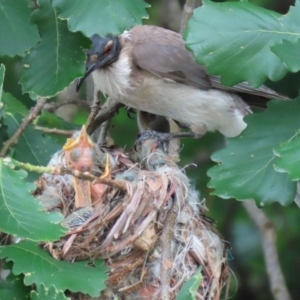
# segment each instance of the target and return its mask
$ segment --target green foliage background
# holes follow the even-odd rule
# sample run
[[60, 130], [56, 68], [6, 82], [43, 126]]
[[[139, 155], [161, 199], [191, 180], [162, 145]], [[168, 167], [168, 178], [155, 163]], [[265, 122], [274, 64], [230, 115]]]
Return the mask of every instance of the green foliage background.
[[[272, 299], [269, 289], [267, 276], [261, 249], [261, 240], [256, 228], [244, 210], [240, 202], [232, 199], [225, 200], [211, 194], [212, 190], [206, 186], [209, 180], [207, 172], [215, 163], [211, 161], [210, 156], [214, 151], [221, 149], [225, 146], [226, 142], [219, 134], [209, 134], [200, 140], [192, 140], [186, 139], [182, 140], [183, 148], [181, 152], [181, 166], [185, 168], [188, 174], [206, 200], [209, 210], [208, 215], [217, 221], [219, 231], [223, 234], [225, 240], [229, 241], [232, 248], [230, 265], [234, 274], [230, 295], [231, 299], [256, 300], [267, 300]], [[287, 206], [282, 206], [277, 203], [264, 207], [264, 211], [274, 223], [278, 233], [278, 247], [280, 260], [287, 285], [294, 299], [300, 294], [300, 288], [297, 275], [300, 271], [300, 264], [296, 263], [300, 252], [299, 231], [300, 209], [293, 203]], [[6, 68], [4, 90], [23, 103], [24, 107], [17, 109], [20, 115], [15, 115], [14, 121], [19, 122], [24, 116], [21, 112], [32, 106], [33, 102], [27, 93], [23, 94], [18, 79], [20, 78], [22, 49], [15, 47], [15, 51], [11, 56], [1, 57], [0, 62], [5, 64]], [[123, 110], [113, 119], [111, 133], [116, 143], [122, 146], [131, 147], [137, 135], [136, 122], [127, 117], [126, 112]], [[288, 93], [292, 98], [298, 95], [299, 83], [299, 65], [295, 59], [286, 63], [295, 73], [289, 74], [276, 83], [268, 81], [268, 85], [282, 93]], [[143, 22], [163, 26], [166, 21], [161, 17], [163, 8], [162, 1], [157, 0], [148, 2], [153, 6], [148, 10], [151, 17]], [[249, 2], [283, 13], [288, 11], [289, 1], [273, 0], [254, 0]], [[76, 59], [84, 61], [84, 56], [80, 47], [89, 43], [81, 34], [75, 34], [71, 36], [73, 45], [78, 41], [78, 49], [66, 49], [66, 56], [71, 52], [76, 52]], [[42, 62], [37, 63], [32, 52], [26, 63], [34, 68], [30, 70], [22, 70], [26, 82], [26, 72], [35, 72], [39, 74], [39, 70], [44, 69]], [[291, 196], [281, 195], [278, 202], [285, 204], [291, 203]], [[279, 155], [289, 150], [288, 145], [279, 145], [276, 151]], [[72, 76], [80, 76], [85, 68], [83, 63], [81, 69], [72, 69]], [[41, 43], [35, 51], [44, 51], [49, 46]], [[283, 189], [275, 185], [271, 185], [269, 190], [276, 192]], [[61, 21], [59, 27], [62, 32], [66, 29], [66, 21]], [[23, 86], [26, 92], [31, 92], [30, 81]], [[18, 284], [21, 276], [13, 278], [9, 284]], [[45, 32], [49, 34], [53, 31], [50, 20]], [[45, 290], [41, 281], [38, 290], [39, 294], [44, 294]], [[222, 159], [222, 152], [213, 157], [218, 161]], [[274, 53], [281, 53], [281, 45], [274, 49]], [[282, 109], [275, 104], [271, 107], [276, 111]], [[299, 178], [294, 173], [299, 169], [292, 174], [287, 174], [295, 179]], [[0, 130], [0, 137], [5, 134], [2, 126]], [[277, 160], [277, 168], [281, 168], [281, 161]], [[65, 78], [63, 84], [68, 83], [71, 78]], [[40, 299], [38, 295], [33, 295], [31, 299]], [[38, 37], [33, 34], [30, 36], [37, 41]], [[74, 118], [81, 120], [79, 112]], [[292, 110], [298, 109], [296, 101]], [[241, 151], [245, 150], [249, 145], [245, 144]], [[19, 23], [20, 28], [27, 30], [23, 25]], [[259, 84], [262, 79], [258, 79], [254, 84]], [[44, 92], [46, 87], [41, 86], [40, 90]], [[28, 155], [23, 150], [19, 155]], [[86, 28], [86, 33], [90, 32], [91, 28]], [[59, 5], [59, 1], [54, 1], [55, 5]], [[14, 37], [10, 37], [14, 46]], [[287, 114], [287, 121], [292, 121]], [[86, 122], [82, 116], [81, 123]], [[4, 99], [11, 97], [5, 94]], [[33, 163], [42, 164], [39, 160]], [[37, 14], [34, 21], [38, 22]], [[57, 140], [57, 146], [62, 142]], [[135, 24], [129, 22], [128, 26]], [[261, 129], [256, 128], [256, 133]], [[261, 153], [259, 148], [256, 153]], [[62, 294], [59, 299], [64, 299]], [[62, 17], [68, 18], [68, 14]], [[66, 41], [66, 45], [72, 42]], [[230, 141], [229, 145], [235, 142]], [[14, 102], [10, 98], [10, 103]], [[45, 118], [45, 122], [50, 119]], [[257, 120], [253, 120], [254, 125]], [[120, 29], [116, 28], [116, 32]], [[43, 76], [47, 76], [46, 72]]]
[[[207, 172], [211, 167], [217, 165], [209, 158], [212, 153], [225, 147], [226, 143], [222, 136], [217, 133], [210, 133], [200, 140], [182, 139], [181, 166], [186, 168], [187, 173], [206, 200], [209, 210], [208, 215], [216, 220], [219, 230], [226, 240], [230, 242], [232, 250], [229, 256], [229, 263], [233, 274], [230, 292], [231, 299], [240, 300], [268, 300], [272, 299], [265, 267], [259, 232], [245, 211], [240, 202], [230, 198], [225, 200], [211, 194], [214, 190], [207, 187], [209, 179]], [[277, 203], [263, 207], [264, 211], [277, 228], [277, 244], [280, 261], [287, 285], [293, 299], [298, 299], [300, 291], [296, 274], [300, 273], [300, 264], [295, 263], [298, 259], [300, 250], [299, 235], [299, 228], [300, 210], [294, 202], [284, 207]], [[267, 79], [266, 84], [270, 87], [293, 98], [298, 96], [299, 88], [300, 72], [290, 73], [276, 83]], [[127, 138], [124, 138], [125, 134], [133, 131], [133, 141], [137, 130], [135, 122], [127, 118], [125, 112], [114, 119], [114, 127], [112, 131], [115, 140], [122, 144], [129, 145]], [[286, 13], [289, 9], [289, 5], [293, 5], [295, 1], [267, 0], [250, 0], [249, 2], [275, 11], [279, 13]], [[163, 8], [162, 1], [146, 1], [152, 5], [149, 10], [150, 18], [143, 23], [164, 25], [166, 20], [160, 15]], [[259, 132], [259, 124], [255, 130]], [[227, 1], [214, 1], [218, 3]], [[291, 63], [296, 63], [294, 58]], [[274, 128], [270, 129], [275, 133]], [[180, 2], [184, 4], [185, 0]]]

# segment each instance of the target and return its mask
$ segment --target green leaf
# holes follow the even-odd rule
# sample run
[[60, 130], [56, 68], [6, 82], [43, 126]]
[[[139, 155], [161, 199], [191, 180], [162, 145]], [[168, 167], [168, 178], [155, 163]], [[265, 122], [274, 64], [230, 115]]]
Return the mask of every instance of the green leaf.
[[[5, 70], [5, 66], [2, 64], [0, 64], [0, 119], [2, 118], [3, 114], [3, 107], [2, 98], [3, 86]], [[1, 123], [0, 126], [1, 128]]]
[[298, 72], [300, 69], [300, 39], [298, 39], [297, 42], [292, 42], [284, 40], [283, 40], [281, 44], [277, 44], [273, 46], [271, 46], [271, 49], [285, 65], [290, 72]]
[[36, 45], [40, 38], [38, 33], [37, 26], [29, 23], [31, 11], [27, 5], [27, 1], [11, 0], [0, 0], [0, 26], [1, 30], [0, 39], [0, 56], [8, 56], [12, 57], [16, 55], [23, 56], [27, 50]]
[[0, 280], [0, 299], [3, 300], [10, 299], [23, 300], [27, 300], [29, 299], [29, 295], [31, 288], [24, 285], [23, 281], [24, 277], [23, 275], [16, 276], [11, 273], [6, 277], [5, 281]]
[[52, 0], [52, 4], [59, 12], [59, 17], [63, 19], [67, 19], [69, 28], [72, 31], [81, 31], [85, 36], [90, 37], [94, 34], [105, 35], [109, 33], [112, 34], [119, 34], [125, 30], [137, 25], [141, 24], [142, 19], [148, 17], [148, 14], [145, 8], [151, 6], [142, 0], [116, 0], [112, 1], [108, 0], [87, 0], [83, 1], [65, 0]]
[[[4, 76], [5, 72], [5, 66], [2, 64], [0, 64], [0, 111], [2, 107], [1, 106], [2, 93], [3, 89]], [[1, 118], [1, 114], [0, 116]]]
[[52, 299], [59, 300], [70, 300], [70, 298], [66, 297], [64, 293], [60, 291], [56, 290], [56, 288], [52, 286], [49, 288], [47, 288], [42, 284], [37, 287], [37, 291], [32, 291], [30, 295], [31, 296], [31, 300], [54, 300]]
[[43, 206], [33, 197], [28, 193], [36, 188], [33, 184], [25, 183], [24, 179], [27, 173], [23, 170], [17, 171], [13, 170], [5, 164], [5, 160], [9, 165], [9, 159], [0, 159], [0, 227], [2, 232], [37, 241], [52, 241], [58, 239], [65, 234], [66, 230], [59, 224], [64, 217], [58, 213], [51, 213], [43, 212]]
[[[37, 125], [48, 128], [53, 128], [63, 130], [80, 130], [80, 126], [64, 121], [63, 119], [47, 111], [43, 111], [41, 115], [37, 118], [36, 122], [36, 126]], [[44, 139], [46, 144], [50, 143], [50, 148], [46, 145], [45, 144], [46, 149], [49, 148], [52, 154], [62, 148], [63, 146], [66, 142], [67, 137], [65, 136], [52, 133], [43, 133]], [[52, 152], [54, 149], [52, 149], [55, 144], [55, 150], [56, 151]], [[41, 133], [43, 132], [42, 130]]]
[[[35, 130], [33, 125], [30, 124], [24, 131], [18, 141], [17, 145], [14, 145], [14, 149], [13, 158], [20, 161], [30, 163], [34, 165], [47, 165], [52, 155], [60, 149], [65, 142], [66, 138], [52, 135], [44, 135], [42, 131]], [[29, 114], [29, 112], [25, 106], [8, 93], [3, 93], [4, 115], [4, 124], [7, 125], [7, 132], [11, 137], [20, 126], [23, 118]]]
[[68, 289], [73, 292], [82, 292], [96, 298], [105, 287], [107, 267], [103, 266], [103, 260], [94, 261], [92, 267], [88, 261], [82, 261], [73, 263], [62, 261], [55, 260], [48, 252], [42, 250], [37, 244], [27, 241], [13, 245], [0, 247], [0, 257], [2, 258], [7, 257], [7, 260], [14, 262], [13, 271], [14, 274], [24, 273], [25, 277], [24, 281], [26, 285], [30, 285], [34, 283], [38, 285], [44, 284], [47, 288], [54, 286], [57, 291], [64, 291]]
[[[274, 154], [273, 149], [297, 135], [300, 128], [300, 120], [298, 114], [300, 107], [300, 96], [292, 101], [287, 101], [273, 100], [268, 103], [268, 109], [261, 113], [256, 113], [246, 117], [245, 121], [248, 125], [239, 137], [228, 140], [228, 144], [226, 148], [213, 154], [212, 159], [219, 164], [209, 170], [208, 175], [212, 178], [208, 185], [216, 190], [214, 194], [226, 199], [231, 197], [242, 200], [253, 198], [259, 206], [276, 202], [286, 205], [293, 201], [296, 193], [296, 182], [290, 182], [286, 173], [279, 173], [275, 171], [274, 166], [278, 164], [278, 159]], [[295, 159], [291, 156], [291, 160]]]
[[50, 0], [39, 0], [39, 8], [32, 15], [32, 21], [38, 25], [42, 38], [41, 43], [28, 54], [23, 60], [23, 68], [21, 74], [21, 81], [23, 92], [33, 93], [39, 96], [49, 97], [55, 95], [60, 91], [67, 87], [74, 79], [81, 76], [85, 70], [85, 56], [82, 50], [84, 47], [88, 48], [91, 42], [80, 33], [72, 33], [68, 30], [66, 22], [57, 18], [57, 11], [51, 7]]
[[200, 267], [192, 277], [186, 282], [184, 284], [178, 294], [176, 298], [176, 300], [196, 300], [196, 292], [199, 287], [199, 286], [203, 279], [201, 272], [202, 268]]
[[279, 172], [287, 172], [291, 180], [300, 180], [300, 158], [299, 154], [300, 144], [300, 140], [299, 136], [300, 132], [300, 127], [299, 129], [291, 139], [277, 147], [274, 150], [275, 155], [279, 156], [275, 163], [275, 170]]
[[277, 56], [270, 50], [270, 46], [280, 42], [284, 39], [295, 42], [300, 36], [300, 24], [299, 20], [300, 8], [298, 0], [295, 7], [291, 6], [289, 13], [284, 15], [256, 6], [247, 2], [232, 2], [220, 3], [204, 0], [203, 6], [195, 10], [185, 34], [186, 46], [193, 52], [197, 62], [206, 66], [208, 71], [212, 74], [221, 75], [222, 83], [226, 85], [233, 85], [246, 80], [251, 86], [258, 87], [268, 78], [274, 81], [281, 79], [287, 72], [286, 68]]
[[54, 128], [66, 130], [80, 130], [81, 127], [72, 123], [67, 122], [63, 119], [59, 117], [54, 114], [44, 110], [41, 114], [37, 119], [36, 124], [37, 125], [44, 127], [50, 128]]

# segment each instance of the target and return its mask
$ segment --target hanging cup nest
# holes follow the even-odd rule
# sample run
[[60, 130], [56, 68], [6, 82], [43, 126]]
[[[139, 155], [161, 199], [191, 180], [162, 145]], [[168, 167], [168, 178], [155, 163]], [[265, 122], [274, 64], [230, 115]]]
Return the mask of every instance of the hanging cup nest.
[[[58, 241], [46, 245], [54, 258], [70, 261], [100, 258], [104, 259], [109, 270], [106, 288], [98, 299], [114, 299], [115, 294], [120, 299], [175, 299], [184, 283], [199, 270], [202, 277], [195, 295], [196, 299], [218, 299], [229, 275], [226, 256], [226, 246], [216, 229], [212, 220], [204, 215], [205, 205], [183, 171], [176, 164], [168, 152], [168, 141], [159, 134], [147, 131], [128, 155], [122, 149], [99, 147], [92, 142], [84, 129], [66, 142], [63, 150], [53, 156], [49, 164], [55, 166], [68, 167], [82, 175], [91, 174], [100, 180], [90, 181], [69, 175], [42, 175], [38, 182], [36, 196], [48, 211], [60, 210], [66, 218], [61, 223], [69, 229], [67, 235]], [[72, 294], [71, 299], [78, 299], [78, 294]], [[81, 295], [81, 299], [92, 299]]]

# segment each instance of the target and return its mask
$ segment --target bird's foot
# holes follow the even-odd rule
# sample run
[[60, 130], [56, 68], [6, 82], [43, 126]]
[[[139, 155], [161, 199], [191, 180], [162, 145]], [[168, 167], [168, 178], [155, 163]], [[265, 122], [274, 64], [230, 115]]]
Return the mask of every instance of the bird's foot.
[[139, 133], [138, 138], [136, 142], [136, 144], [139, 144], [147, 140], [156, 140], [160, 142], [164, 142], [169, 141], [173, 139], [173, 135], [170, 133], [163, 133], [151, 130], [146, 130]]
[[206, 125], [202, 124], [195, 125], [193, 124], [189, 126], [190, 131], [191, 130], [190, 134], [193, 134], [190, 136], [193, 136], [195, 138], [200, 138], [204, 136], [207, 132], [207, 128]]
[[140, 133], [136, 142], [137, 143], [141, 143], [146, 140], [155, 139], [159, 141], [160, 142], [167, 142], [173, 139], [184, 138], [194, 138], [199, 137], [199, 135], [193, 132], [188, 132], [168, 133], [164, 133], [151, 130], [146, 130]]

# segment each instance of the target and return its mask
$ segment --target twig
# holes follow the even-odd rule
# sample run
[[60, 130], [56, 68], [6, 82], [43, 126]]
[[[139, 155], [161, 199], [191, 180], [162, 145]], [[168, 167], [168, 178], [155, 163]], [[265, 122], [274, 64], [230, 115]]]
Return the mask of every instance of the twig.
[[127, 191], [126, 181], [122, 180], [116, 180], [105, 178], [99, 178], [95, 176], [88, 172], [81, 172], [77, 170], [73, 170], [67, 167], [51, 166], [43, 167], [45, 166], [38, 166], [32, 165], [28, 163], [24, 163], [14, 160], [10, 158], [6, 158], [2, 161], [11, 167], [15, 167], [16, 166], [24, 170], [39, 173], [46, 173], [56, 175], [60, 175], [69, 174], [80, 179], [91, 181], [93, 184], [100, 183], [117, 188], [123, 191]]
[[183, 33], [187, 27], [187, 23], [190, 17], [192, 16], [193, 12], [194, 9], [202, 5], [202, 0], [186, 0], [183, 10], [181, 25], [180, 33], [183, 34]]
[[91, 126], [95, 120], [95, 119], [97, 115], [101, 109], [101, 100], [96, 97], [93, 102], [92, 106], [91, 107], [91, 111], [89, 115], [88, 119], [86, 123], [86, 126], [88, 133]]
[[97, 144], [100, 145], [105, 144], [107, 139], [109, 124], [110, 126], [110, 120], [108, 120], [106, 121], [100, 125], [99, 135], [98, 137]]
[[13, 144], [17, 144], [19, 139], [21, 135], [27, 127], [38, 115], [42, 109], [45, 104], [47, 100], [46, 98], [39, 98], [37, 101], [35, 106], [30, 110], [29, 114], [25, 117], [15, 133], [5, 142], [4, 141], [3, 146], [0, 152], [0, 157], [4, 157], [9, 149]]
[[40, 130], [46, 133], [50, 133], [54, 134], [61, 135], [69, 137], [73, 135], [76, 132], [73, 130], [64, 130], [55, 128], [51, 128], [39, 126], [35, 126], [34, 128], [38, 130]]
[[106, 103], [103, 105], [99, 113], [95, 119], [94, 122], [91, 123], [88, 129], [88, 134], [90, 134], [90, 135], [103, 123], [114, 116], [123, 105], [121, 103], [114, 101], [110, 99], [107, 99]]
[[50, 112], [54, 112], [54, 111], [63, 106], [72, 104], [85, 107], [88, 109], [90, 109], [90, 108], [89, 104], [86, 101], [80, 100], [71, 99], [63, 102], [56, 102], [46, 103], [43, 108], [48, 111]]
[[[161, 7], [160, 12], [161, 10], [160, 17], [160, 23], [162, 23], [163, 27], [173, 30], [177, 32], [180, 30], [180, 25], [182, 14], [182, 9], [179, 0], [162, 0], [161, 3]], [[168, 18], [165, 17], [165, 12], [168, 12]]]
[[263, 251], [268, 275], [270, 283], [271, 289], [274, 299], [279, 300], [291, 300], [291, 297], [286, 286], [285, 280], [280, 266], [278, 255], [276, 247], [276, 234], [274, 226], [272, 222], [268, 219], [263, 210], [257, 208], [252, 200], [242, 202], [247, 212], [258, 228], [261, 234]]
[[170, 299], [170, 295], [169, 295], [171, 276], [172, 265], [174, 260], [173, 259], [171, 248], [172, 241], [174, 237], [174, 229], [176, 221], [176, 215], [174, 211], [174, 208], [176, 204], [176, 199], [168, 212], [168, 215], [165, 222], [161, 237], [162, 250], [161, 255], [160, 277], [161, 283], [161, 297], [159, 298], [166, 300]]

